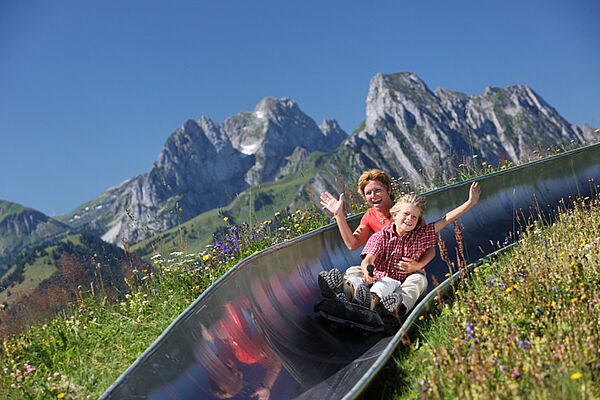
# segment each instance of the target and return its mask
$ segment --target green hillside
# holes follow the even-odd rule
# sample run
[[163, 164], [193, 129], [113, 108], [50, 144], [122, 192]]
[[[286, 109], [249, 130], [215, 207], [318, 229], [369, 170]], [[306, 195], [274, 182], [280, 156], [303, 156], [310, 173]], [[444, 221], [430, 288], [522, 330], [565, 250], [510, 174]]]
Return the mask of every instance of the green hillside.
[[36, 210], [28, 208], [16, 203], [0, 200], [0, 272], [6, 269], [16, 255], [25, 250], [30, 249], [47, 241], [55, 240], [68, 234], [71, 229], [66, 225]]
[[102, 291], [109, 297], [119, 296], [126, 288], [125, 278], [136, 264], [136, 260], [129, 257], [118, 247], [89, 234], [78, 234], [63, 239], [51, 245], [37, 247], [16, 257], [6, 274], [0, 280], [0, 301], [4, 310], [0, 318], [0, 331], [4, 332], [17, 330], [29, 320], [36, 320], [51, 317], [65, 305], [74, 299], [82, 289]]

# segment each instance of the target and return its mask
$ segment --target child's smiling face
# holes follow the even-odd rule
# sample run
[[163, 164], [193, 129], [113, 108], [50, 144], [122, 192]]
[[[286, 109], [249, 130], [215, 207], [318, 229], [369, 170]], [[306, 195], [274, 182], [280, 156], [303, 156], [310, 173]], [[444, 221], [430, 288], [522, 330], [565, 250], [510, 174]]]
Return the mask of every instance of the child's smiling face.
[[403, 203], [400, 207], [400, 209], [397, 214], [393, 217], [393, 221], [395, 225], [396, 233], [401, 235], [410, 231], [414, 229], [417, 225], [419, 221], [420, 213], [420, 209], [416, 206], [410, 203]]

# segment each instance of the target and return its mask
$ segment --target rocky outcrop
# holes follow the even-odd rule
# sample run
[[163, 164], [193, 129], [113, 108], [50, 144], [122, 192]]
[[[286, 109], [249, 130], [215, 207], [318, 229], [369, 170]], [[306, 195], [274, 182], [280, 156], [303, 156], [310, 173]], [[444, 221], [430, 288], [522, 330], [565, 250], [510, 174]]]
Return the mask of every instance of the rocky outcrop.
[[149, 172], [130, 179], [113, 188], [67, 215], [59, 218], [67, 224], [100, 236], [106, 241], [119, 244], [124, 240], [134, 243], [177, 225], [203, 212], [229, 204], [236, 195], [252, 185], [275, 180], [299, 170], [310, 153], [315, 150], [326, 152], [334, 150], [346, 136], [335, 121], [325, 121], [322, 130], [290, 99], [277, 99], [269, 97], [262, 100], [252, 112], [243, 112], [229, 118], [221, 125], [204, 116], [197, 121], [189, 120], [169, 136], [161, 152]]
[[568, 145], [573, 141], [580, 143], [593, 138], [591, 129], [582, 129], [570, 124], [529, 87], [521, 85], [510, 86], [506, 88], [488, 87], [481, 96], [472, 96], [446, 89], [437, 89], [433, 93], [417, 75], [408, 72], [387, 75], [378, 73], [371, 81], [367, 102], [365, 127], [347, 140], [331, 155], [327, 168], [319, 172], [311, 184], [314, 193], [335, 189], [338, 182], [337, 176], [332, 171], [339, 168], [354, 179], [363, 170], [378, 167], [397, 177], [429, 187], [436, 178], [448, 178], [449, 171], [453, 171], [461, 163], [476, 157], [478, 162], [485, 162], [495, 165], [506, 160], [515, 162], [523, 159], [541, 147]]
[[298, 170], [299, 164], [290, 169], [288, 158], [298, 151], [311, 152], [316, 150], [327, 152], [334, 150], [347, 135], [339, 127], [336, 121], [327, 120], [323, 124], [323, 129], [319, 128], [313, 120], [301, 111], [297, 104], [289, 98], [277, 99], [268, 96], [260, 102], [252, 112], [243, 112], [229, 118], [223, 123], [223, 128], [229, 137], [234, 147], [242, 153], [255, 156], [255, 163], [246, 174], [246, 182], [251, 185], [272, 181], [292, 170]]

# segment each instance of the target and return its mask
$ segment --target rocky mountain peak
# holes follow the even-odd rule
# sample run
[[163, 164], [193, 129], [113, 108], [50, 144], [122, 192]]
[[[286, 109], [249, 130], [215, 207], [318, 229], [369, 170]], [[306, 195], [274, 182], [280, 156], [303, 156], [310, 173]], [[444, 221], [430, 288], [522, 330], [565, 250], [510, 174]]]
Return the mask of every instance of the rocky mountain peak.
[[[403, 176], [405, 180], [427, 186], [436, 178], [449, 178], [444, 174], [464, 161], [476, 159], [494, 165], [507, 160], [515, 162], [530, 154], [540, 146], [570, 144], [572, 140], [581, 143], [591, 139], [589, 132], [569, 124], [532, 89], [524, 85], [514, 85], [503, 88], [488, 86], [480, 96], [471, 96], [449, 89], [439, 88], [432, 92], [416, 74], [404, 72], [395, 74], [378, 74], [371, 79], [367, 101], [367, 112], [364, 129], [348, 139], [335, 153], [336, 165], [345, 165], [354, 172], [376, 167], [381, 168], [395, 176]], [[332, 188], [326, 182], [334, 182], [333, 178], [320, 173], [315, 179], [315, 191]]]
[[[333, 119], [325, 119], [319, 127], [326, 139], [326, 143], [324, 143], [324, 148], [328, 151], [332, 150], [340, 144], [343, 140], [347, 138], [346, 132], [342, 130], [337, 121]], [[329, 148], [329, 150], [326, 149]]]
[[[336, 124], [330, 123], [326, 124], [331, 128], [325, 132], [321, 130], [311, 118], [306, 115], [294, 101], [288, 98], [277, 99], [272, 97], [267, 97], [259, 102], [253, 112], [243, 112], [228, 118], [223, 124], [223, 129], [229, 137], [234, 148], [245, 154], [252, 154], [256, 156], [256, 161], [254, 165], [246, 174], [246, 182], [251, 185], [274, 180], [289, 171], [297, 170], [300, 166], [296, 164], [289, 166], [291, 154], [305, 154], [302, 152], [298, 153], [298, 148], [311, 152], [316, 150], [328, 152], [336, 148], [347, 135]], [[291, 157], [295, 160], [305, 161], [306, 157]]]
[[296, 102], [289, 98], [282, 98], [266, 97], [258, 103], [253, 112], [257, 118], [261, 118], [278, 119], [286, 117], [294, 117], [302, 113]]
[[346, 135], [335, 121], [327, 121], [322, 131], [311, 118], [304, 114], [292, 99], [267, 97], [259, 102], [253, 111], [239, 113], [226, 119], [223, 124], [217, 124], [206, 116], [196, 120], [190, 119], [169, 135], [164, 146], [149, 172], [130, 179], [104, 193], [61, 219], [73, 226], [81, 227], [102, 237], [106, 241], [118, 244], [123, 235], [131, 242], [136, 242], [191, 218], [205, 211], [228, 204], [239, 193], [251, 185], [275, 180], [299, 170], [304, 164], [310, 152], [317, 150], [327, 152], [336, 148]]

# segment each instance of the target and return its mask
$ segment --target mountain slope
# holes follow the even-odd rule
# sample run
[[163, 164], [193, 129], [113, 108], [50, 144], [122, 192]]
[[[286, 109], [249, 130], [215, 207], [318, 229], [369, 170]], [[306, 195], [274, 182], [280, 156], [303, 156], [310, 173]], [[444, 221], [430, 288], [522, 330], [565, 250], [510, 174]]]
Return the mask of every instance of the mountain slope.
[[370, 83], [364, 127], [343, 142], [329, 158], [326, 168], [318, 173], [311, 183], [314, 194], [326, 190], [336, 190], [338, 179], [338, 169], [354, 183], [355, 178], [364, 170], [377, 167], [414, 184], [430, 187], [434, 180], [440, 178], [448, 179], [448, 171], [453, 171], [460, 163], [474, 158], [495, 165], [506, 160], [514, 162], [522, 159], [540, 147], [568, 145], [573, 141], [580, 144], [595, 138], [590, 127], [582, 129], [567, 122], [537, 94], [527, 86], [518, 85], [505, 88], [488, 87], [481, 96], [471, 96], [445, 89], [437, 89], [433, 93], [417, 75], [408, 72], [387, 75], [377, 74]]
[[252, 112], [243, 112], [226, 120], [222, 126], [205, 117], [197, 121], [190, 120], [170, 135], [156, 161], [149, 172], [130, 179], [104, 193], [65, 216], [60, 217], [61, 221], [74, 227], [97, 235], [111, 243], [120, 243], [122, 237], [133, 244], [188, 220], [203, 212], [229, 204], [242, 191], [252, 185], [273, 181], [299, 170], [312, 151], [331, 151], [347, 136], [335, 121], [326, 121], [321, 129], [290, 99], [277, 99], [269, 97], [261, 101]]
[[30, 248], [48, 240], [53, 240], [57, 237], [62, 237], [68, 235], [72, 230], [70, 227], [38, 211], [8, 201], [0, 200], [0, 272], [5, 269], [5, 265], [11, 261], [14, 256], [25, 249]]

